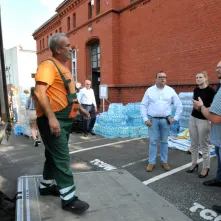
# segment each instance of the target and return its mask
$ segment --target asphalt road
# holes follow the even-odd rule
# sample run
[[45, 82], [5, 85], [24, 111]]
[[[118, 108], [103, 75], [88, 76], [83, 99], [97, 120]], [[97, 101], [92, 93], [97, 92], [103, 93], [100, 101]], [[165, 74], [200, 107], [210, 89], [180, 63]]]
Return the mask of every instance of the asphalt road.
[[[201, 179], [197, 176], [202, 166], [200, 162], [199, 171], [189, 174], [185, 172], [189, 165], [190, 161], [190, 155], [178, 150], [169, 150], [169, 164], [172, 170], [166, 173], [161, 166], [158, 154], [156, 168], [150, 173], [146, 172], [145, 168], [147, 164], [148, 143], [148, 139], [135, 138], [115, 139], [108, 139], [98, 136], [91, 136], [85, 137], [80, 134], [71, 134], [70, 139], [69, 146], [71, 158], [71, 167], [73, 172], [110, 170], [122, 168], [126, 170], [132, 174], [142, 182], [147, 185], [164, 198], [174, 205], [182, 212], [195, 221], [203, 221], [208, 220], [217, 221], [221, 221], [221, 215], [211, 210], [213, 204], [217, 204], [221, 205], [221, 187], [207, 187], [203, 185], [203, 181], [211, 179], [215, 177], [217, 165], [217, 157], [211, 158], [211, 169], [208, 177]], [[5, 139], [0, 147], [0, 170], [1, 174], [0, 179], [1, 189], [12, 194], [16, 189], [16, 181], [18, 176], [25, 175], [41, 174], [44, 160], [44, 149], [42, 145], [34, 149], [32, 141], [28, 138], [23, 136], [11, 137], [8, 144]]]

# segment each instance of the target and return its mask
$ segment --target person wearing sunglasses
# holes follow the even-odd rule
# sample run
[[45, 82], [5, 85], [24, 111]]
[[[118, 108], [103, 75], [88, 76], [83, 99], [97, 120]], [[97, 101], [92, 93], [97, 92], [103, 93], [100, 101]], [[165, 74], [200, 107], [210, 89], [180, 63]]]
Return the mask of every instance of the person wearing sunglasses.
[[[163, 71], [159, 71], [156, 75], [155, 85], [147, 89], [141, 103], [141, 113], [143, 120], [148, 127], [149, 135], [149, 156], [148, 165], [146, 169], [147, 172], [151, 172], [155, 166], [156, 162], [157, 148], [158, 140], [160, 140], [160, 151], [162, 166], [166, 172], [170, 170], [168, 163], [168, 137], [170, 128], [170, 124], [178, 120], [182, 112], [182, 104], [179, 98], [174, 89], [166, 85], [167, 76]], [[170, 117], [172, 110], [172, 105], [173, 103], [176, 109], [174, 118]]]

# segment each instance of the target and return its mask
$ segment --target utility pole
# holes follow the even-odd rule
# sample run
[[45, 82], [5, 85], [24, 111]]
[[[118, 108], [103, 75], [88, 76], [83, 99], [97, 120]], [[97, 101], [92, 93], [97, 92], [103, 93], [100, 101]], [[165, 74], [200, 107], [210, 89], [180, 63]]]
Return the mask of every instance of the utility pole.
[[9, 109], [8, 100], [7, 84], [5, 72], [5, 64], [4, 59], [3, 42], [2, 33], [1, 16], [1, 5], [0, 8], [0, 112], [3, 121], [8, 122], [10, 119]]

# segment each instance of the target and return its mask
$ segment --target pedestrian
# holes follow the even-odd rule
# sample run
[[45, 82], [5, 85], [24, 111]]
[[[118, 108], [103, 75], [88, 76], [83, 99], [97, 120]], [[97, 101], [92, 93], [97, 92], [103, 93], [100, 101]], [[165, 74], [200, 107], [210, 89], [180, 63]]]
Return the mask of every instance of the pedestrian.
[[76, 82], [76, 91], [78, 94], [81, 89], [81, 83], [80, 82]]
[[[166, 85], [167, 76], [165, 72], [161, 71], [156, 74], [156, 84], [153, 86], [147, 89], [144, 95], [143, 99], [141, 103], [141, 114], [143, 119], [145, 123], [148, 127], [149, 135], [149, 161], [148, 165], [146, 169], [147, 172], [151, 172], [155, 166], [156, 162], [157, 148], [158, 140], [160, 140], [160, 151], [162, 166], [166, 172], [170, 170], [168, 163], [168, 137], [171, 123], [178, 120], [181, 114], [182, 110], [182, 104], [179, 98], [174, 89]], [[176, 109], [174, 118], [170, 117], [172, 109], [172, 102]]]
[[36, 115], [36, 103], [37, 103], [35, 94], [34, 93], [35, 88], [33, 87], [31, 87], [30, 91], [30, 95], [26, 102], [26, 107], [28, 118], [29, 123], [33, 140], [34, 140], [34, 146], [36, 147], [40, 144], [41, 144], [39, 131], [37, 125], [36, 120], [37, 116]]
[[16, 124], [18, 121], [18, 98], [17, 91], [13, 90], [15, 91], [11, 91], [12, 95], [12, 103], [14, 118]]
[[[207, 186], [217, 186], [221, 187], [221, 135], [220, 137], [221, 131], [221, 90], [219, 86], [218, 89], [210, 108], [206, 108], [206, 107], [200, 97], [198, 101], [194, 100], [194, 108], [198, 110], [200, 112], [212, 123], [211, 126], [210, 141], [215, 147], [216, 154], [218, 159], [218, 166], [217, 171], [216, 178], [212, 179], [213, 180], [205, 181], [203, 184]], [[215, 69], [216, 72], [221, 83], [221, 61], [220, 61]], [[213, 209], [216, 211], [221, 213], [221, 206], [215, 205], [214, 204]]]
[[[203, 167], [200, 174], [199, 173], [199, 178], [204, 178], [208, 175], [210, 166], [210, 154], [209, 139], [210, 127], [210, 123], [203, 115], [203, 114], [194, 108], [193, 107], [192, 113], [190, 117], [189, 124], [189, 129], [191, 141], [191, 146], [192, 154], [191, 152], [192, 163], [191, 167], [185, 172], [189, 173], [193, 173], [196, 168], [198, 171], [198, 165], [199, 145], [202, 150], [203, 162]], [[208, 76], [207, 72], [203, 71], [196, 74], [196, 84], [199, 86], [195, 88], [193, 94], [193, 98], [194, 100], [198, 100], [198, 96], [199, 97], [203, 100], [205, 107], [209, 108], [213, 100], [215, 94], [215, 90], [211, 87], [208, 84]]]
[[90, 114], [90, 120], [84, 119], [83, 121], [83, 125], [84, 135], [87, 136], [89, 132], [92, 135], [96, 135], [93, 130], [94, 125], [96, 120], [97, 107], [94, 93], [93, 89], [91, 87], [91, 81], [89, 80], [85, 80], [85, 87], [80, 90], [78, 96], [79, 101], [83, 108], [89, 112]]
[[89, 208], [89, 204], [79, 199], [75, 194], [75, 186], [72, 172], [70, 168], [70, 158], [68, 144], [69, 136], [74, 118], [79, 110], [83, 117], [90, 118], [89, 113], [79, 105], [75, 89], [75, 83], [71, 73], [65, 65], [68, 60], [72, 58], [72, 50], [67, 36], [63, 33], [57, 33], [49, 38], [49, 47], [52, 53], [52, 57], [44, 61], [39, 65], [35, 79], [36, 81], [35, 94], [40, 105], [37, 108], [37, 122], [42, 139], [45, 146], [45, 155], [46, 159], [43, 172], [43, 178], [40, 184], [39, 191], [41, 195], [49, 195], [60, 196], [63, 209], [77, 213], [81, 213], [85, 211]]

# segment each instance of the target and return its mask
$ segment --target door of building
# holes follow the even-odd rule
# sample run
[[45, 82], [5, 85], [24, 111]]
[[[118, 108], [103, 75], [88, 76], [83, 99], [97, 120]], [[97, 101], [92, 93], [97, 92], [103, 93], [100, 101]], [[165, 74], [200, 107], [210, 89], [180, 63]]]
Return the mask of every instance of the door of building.
[[98, 41], [91, 45], [91, 55], [92, 73], [92, 87], [94, 91], [95, 95], [96, 102], [98, 107], [100, 106], [99, 92], [100, 78], [100, 46], [99, 41]]
[[92, 87], [94, 91], [96, 102], [98, 108], [100, 105], [99, 93], [100, 77], [100, 72], [92, 72]]

